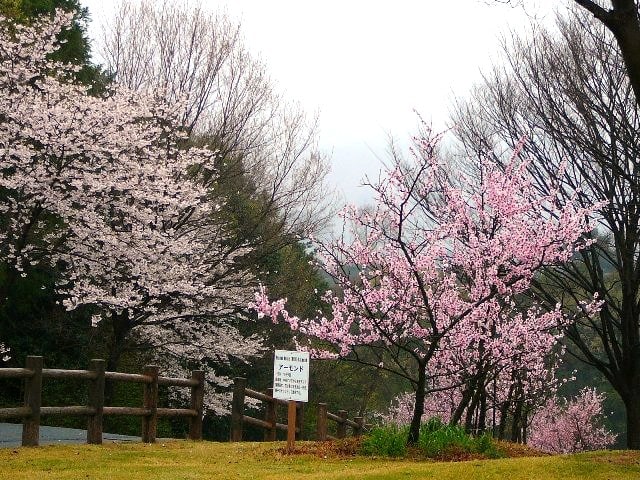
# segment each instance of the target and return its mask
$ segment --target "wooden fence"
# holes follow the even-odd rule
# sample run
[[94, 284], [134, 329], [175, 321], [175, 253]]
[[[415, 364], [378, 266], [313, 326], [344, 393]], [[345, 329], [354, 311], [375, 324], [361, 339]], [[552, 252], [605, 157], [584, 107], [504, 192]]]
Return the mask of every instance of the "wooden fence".
[[[348, 419], [348, 414], [346, 410], [338, 410], [337, 415], [328, 411], [326, 403], [319, 403], [317, 414], [317, 430], [316, 435], [318, 441], [333, 440], [347, 437], [347, 427], [352, 427], [352, 436], [360, 436], [365, 430], [364, 417], [356, 417], [352, 420]], [[337, 423], [337, 429], [335, 437], [328, 435], [328, 419]]]
[[[268, 389], [267, 394], [250, 389], [246, 387], [246, 379], [237, 376], [234, 380], [231, 423], [230, 441], [235, 442], [242, 440], [243, 424], [245, 423], [254, 425], [265, 429], [264, 436], [265, 441], [275, 441], [277, 430], [287, 431], [289, 427], [285, 424], [277, 422], [277, 406], [282, 405], [286, 407], [289, 401], [273, 398], [272, 393], [272, 389]], [[266, 403], [265, 417], [264, 420], [252, 417], [244, 414], [245, 400], [246, 397], [253, 398]], [[297, 402], [296, 407], [296, 438], [299, 438], [302, 432], [303, 418], [303, 403]]]
[[[189, 421], [189, 439], [202, 440], [202, 428], [204, 393], [204, 371], [193, 371], [191, 378], [175, 378], [159, 376], [158, 366], [145, 366], [142, 374], [134, 374], [105, 371], [105, 361], [100, 359], [92, 360], [88, 370], [43, 369], [43, 357], [29, 356], [26, 360], [25, 368], [0, 368], [0, 378], [24, 378], [24, 403], [22, 407], [12, 408], [0, 408], [0, 419], [22, 418], [23, 427], [22, 446], [38, 446], [39, 440], [40, 416], [55, 415], [78, 415], [88, 417], [87, 426], [87, 444], [102, 444], [103, 422], [103, 415], [129, 415], [142, 417], [142, 442], [155, 443], [158, 417], [187, 417]], [[82, 379], [89, 380], [88, 405], [78, 406], [41, 406], [42, 378]], [[104, 388], [106, 380], [139, 383], [143, 384], [143, 400], [141, 408], [104, 405]], [[158, 408], [158, 389], [161, 385], [191, 388], [191, 404], [189, 409]]]
[[[272, 389], [268, 389], [267, 393], [263, 393], [247, 388], [245, 379], [237, 376], [234, 380], [230, 440], [234, 442], [242, 440], [243, 424], [247, 423], [265, 429], [264, 437], [265, 441], [275, 441], [277, 430], [287, 431], [287, 424], [277, 423], [277, 405], [287, 406], [289, 401], [273, 398]], [[325, 403], [318, 403], [318, 409], [316, 438], [320, 441], [346, 437], [348, 427], [352, 427], [352, 434], [356, 436], [360, 435], [366, 430], [362, 417], [357, 417], [352, 420], [348, 419], [347, 411], [339, 410], [337, 414], [329, 412]], [[246, 397], [253, 398], [266, 403], [264, 419], [255, 418], [244, 414], [245, 402]], [[298, 402], [296, 418], [296, 438], [300, 438], [302, 434], [304, 407], [303, 403]], [[328, 419], [337, 423], [337, 431], [335, 437], [328, 435]]]

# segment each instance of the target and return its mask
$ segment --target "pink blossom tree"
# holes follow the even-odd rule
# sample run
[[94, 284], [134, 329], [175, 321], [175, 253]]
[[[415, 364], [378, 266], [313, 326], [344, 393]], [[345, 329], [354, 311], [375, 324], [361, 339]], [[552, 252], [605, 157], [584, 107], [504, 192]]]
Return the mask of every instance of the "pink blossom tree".
[[614, 443], [616, 435], [606, 429], [602, 424], [603, 417], [602, 404], [605, 398], [604, 394], [600, 394], [594, 389], [585, 388], [574, 399], [568, 400], [556, 397], [549, 399], [544, 406], [537, 411], [533, 417], [530, 428], [529, 444], [543, 451], [551, 453], [573, 453], [581, 451], [603, 449]]
[[[71, 14], [58, 12], [53, 19], [43, 18], [28, 27], [2, 22], [0, 33], [0, 182], [1, 196], [0, 258], [6, 265], [10, 276], [27, 275], [29, 266], [47, 263], [61, 271], [62, 277], [57, 286], [68, 310], [88, 305], [95, 311], [94, 323], [107, 319], [113, 333], [107, 368], [115, 370], [126, 341], [154, 349], [159, 361], [176, 369], [227, 361], [231, 354], [244, 359], [259, 349], [259, 339], [243, 337], [233, 325], [249, 299], [251, 277], [234, 263], [247, 249], [226, 247], [226, 228], [211, 214], [224, 199], [211, 199], [197, 176], [188, 173], [195, 165], [210, 168], [217, 152], [186, 146], [186, 134], [180, 123], [184, 106], [163, 101], [161, 92], [133, 92], [114, 84], [106, 96], [90, 96], [88, 88], [70, 81], [75, 67], [49, 61], [49, 55], [56, 50], [56, 33], [70, 25]], [[214, 400], [212, 407], [223, 410], [223, 403]], [[211, 380], [225, 381], [211, 373]]]
[[[604, 417], [602, 407], [605, 396], [592, 388], [585, 388], [574, 398], [569, 400], [553, 395], [531, 409], [526, 443], [542, 451], [550, 453], [574, 453], [582, 451], [602, 449], [612, 445], [617, 436], [609, 431], [602, 425]], [[423, 417], [423, 422], [436, 416], [446, 423], [452, 421], [452, 413], [460, 403], [462, 396], [461, 388], [442, 390], [427, 395]], [[385, 424], [406, 425], [410, 424], [414, 408], [415, 396], [409, 391], [396, 397], [385, 414], [379, 416]]]
[[[475, 345], [468, 342], [472, 336], [462, 332], [455, 332], [442, 339], [441, 345], [429, 367], [438, 374], [433, 375], [426, 392], [422, 423], [435, 416], [447, 423], [463, 425], [468, 432], [482, 433], [490, 426], [496, 436], [522, 442], [526, 440], [527, 424], [530, 413], [540, 407], [549, 396], [554, 394], [561, 381], [555, 378], [555, 371], [563, 350], [559, 342], [560, 334], [555, 333], [559, 316], [557, 312], [540, 313], [534, 308], [523, 313], [524, 307], [518, 306], [519, 311], [511, 317], [500, 314], [489, 315], [487, 311], [487, 318], [494, 318], [490, 334], [483, 334], [479, 343]], [[386, 422], [396, 424], [409, 424], [414, 410], [415, 395], [409, 392], [396, 396], [387, 413], [380, 417]], [[510, 433], [505, 429], [511, 426]]]
[[[497, 306], [490, 301], [486, 306], [484, 314], [487, 322], [483, 325], [470, 325], [465, 321], [460, 322], [452, 332], [442, 340], [440, 350], [434, 358], [433, 367], [442, 373], [437, 385], [438, 390], [454, 390], [449, 392], [450, 404], [455, 397], [455, 407], [451, 410], [448, 421], [454, 424], [463, 423], [467, 431], [484, 432], [490, 422], [497, 435], [506, 438], [506, 425], [511, 424], [511, 441], [524, 441], [526, 435], [527, 415], [552, 393], [561, 381], [555, 377], [555, 371], [563, 352], [563, 347], [559, 342], [562, 336], [558, 329], [564, 320], [558, 309], [546, 313], [536, 306], [521, 305], [512, 298], [510, 303], [502, 306], [500, 310], [490, 311]], [[477, 335], [469, 334], [476, 329], [481, 329]], [[507, 422], [508, 415], [511, 421]]]
[[[304, 320], [288, 314], [285, 308], [286, 299], [270, 301], [264, 289], [258, 292], [253, 306], [260, 315], [288, 322], [291, 328], [316, 341], [307, 346], [318, 356], [350, 358], [389, 371], [408, 379], [414, 387], [415, 400], [408, 441], [414, 444], [418, 438], [426, 391], [432, 381], [460, 367], [439, 354], [448, 343], [465, 352], [491, 339], [491, 325], [497, 325], [500, 315], [514, 316], [507, 310], [514, 304], [514, 298], [528, 288], [532, 278], [541, 267], [569, 260], [576, 249], [584, 246], [580, 239], [589, 228], [587, 220], [591, 210], [576, 207], [572, 201], [561, 205], [553, 193], [541, 197], [531, 185], [526, 170], [527, 162], [518, 158], [517, 151], [504, 170], [484, 158], [477, 159], [477, 171], [471, 174], [449, 170], [437, 151], [440, 137], [427, 134], [417, 140], [412, 163], [396, 161], [385, 177], [370, 185], [374, 189], [375, 205], [370, 211], [349, 207], [342, 212], [344, 224], [342, 237], [330, 242], [315, 242], [323, 267], [334, 279], [338, 289], [323, 294], [332, 314]], [[526, 317], [526, 322], [538, 322], [541, 315]], [[500, 348], [509, 349], [509, 343], [505, 338]], [[369, 356], [360, 354], [366, 345]]]

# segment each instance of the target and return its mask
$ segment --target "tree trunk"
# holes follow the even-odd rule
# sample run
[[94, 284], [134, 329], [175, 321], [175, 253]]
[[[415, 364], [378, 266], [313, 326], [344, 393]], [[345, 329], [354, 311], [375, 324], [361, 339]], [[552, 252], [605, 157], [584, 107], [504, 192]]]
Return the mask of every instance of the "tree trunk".
[[636, 393], [624, 397], [623, 400], [625, 404], [626, 414], [627, 440], [627, 448], [634, 450], [640, 450], [640, 392], [633, 392]]
[[485, 432], [487, 428], [486, 424], [487, 402], [487, 397], [486, 388], [483, 388], [481, 395], [478, 415], [478, 419], [476, 429], [476, 434], [481, 434]]
[[515, 403], [515, 407], [512, 422], [511, 437], [511, 441], [519, 443], [521, 442], [521, 426], [522, 420], [523, 406], [522, 401], [518, 400]]
[[600, 5], [595, 0], [573, 0], [579, 5], [588, 11], [611, 31], [615, 37], [622, 56], [630, 83], [634, 92], [636, 102], [640, 107], [640, 21], [638, 17], [638, 7], [635, 0], [610, 0], [612, 9], [608, 9]]
[[[106, 362], [106, 371], [118, 371], [120, 360], [125, 349], [125, 343], [128, 335], [131, 330], [132, 326], [127, 314], [123, 312], [119, 315], [113, 314], [111, 318], [112, 324], [112, 336], [108, 348], [108, 352]], [[105, 381], [104, 400], [106, 406], [113, 406], [114, 394], [114, 381]]]
[[507, 424], [508, 410], [512, 399], [513, 393], [514, 388], [512, 384], [509, 389], [508, 395], [506, 400], [502, 404], [500, 410], [500, 420], [498, 434], [498, 439], [505, 439], [506, 428]]
[[613, 2], [615, 7], [612, 13], [611, 21], [607, 25], [615, 37], [624, 61], [630, 83], [633, 89], [638, 104], [640, 107], [640, 23], [638, 19], [637, 7], [629, 0], [617, 0]]
[[416, 389], [416, 393], [414, 409], [412, 420], [410, 426], [408, 438], [408, 445], [416, 445], [418, 442], [422, 417], [424, 413], [425, 390], [426, 386], [426, 363], [419, 363], [418, 378]]
[[449, 424], [451, 425], [455, 425], [459, 423], [464, 413], [465, 408], [468, 406], [473, 394], [473, 385], [471, 384], [463, 391], [462, 398], [452, 415]]
[[473, 433], [474, 421], [474, 415], [478, 408], [480, 400], [480, 389], [476, 386], [471, 402], [468, 408], [466, 413], [465, 424], [465, 431], [468, 433]]

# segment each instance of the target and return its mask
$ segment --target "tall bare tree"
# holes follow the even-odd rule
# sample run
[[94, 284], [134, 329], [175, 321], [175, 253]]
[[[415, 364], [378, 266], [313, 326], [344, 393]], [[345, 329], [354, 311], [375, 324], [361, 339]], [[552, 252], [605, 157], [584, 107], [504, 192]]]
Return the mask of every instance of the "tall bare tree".
[[[638, 104], [640, 105], [640, 6], [637, 0], [567, 0], [572, 4], [576, 5], [588, 12], [611, 32], [621, 53], [620, 57], [624, 64]], [[493, 0], [498, 3], [517, 4], [527, 4], [532, 0]], [[577, 8], [572, 11], [577, 13]]]
[[280, 227], [276, 233], [283, 238], [312, 233], [324, 225], [328, 218], [330, 199], [325, 181], [329, 163], [317, 150], [317, 120], [308, 118], [299, 106], [286, 102], [276, 91], [263, 63], [251, 55], [243, 44], [239, 25], [235, 24], [225, 15], [208, 11], [198, 3], [185, 4], [171, 0], [134, 2], [125, 0], [105, 28], [99, 49], [108, 69], [118, 82], [136, 90], [153, 88], [160, 89], [169, 100], [184, 100], [188, 105], [185, 121], [195, 138], [218, 149], [222, 160], [219, 167], [223, 176], [249, 176], [262, 209], [258, 217], [277, 219]]
[[640, 20], [638, 3], [634, 0], [614, 0], [597, 2], [592, 0], [574, 0], [574, 2], [589, 12], [611, 31], [615, 38], [621, 53], [621, 57], [626, 67], [630, 82], [635, 94], [636, 101], [640, 104]]
[[[505, 63], [494, 68], [468, 98], [457, 103], [454, 115], [455, 129], [463, 147], [484, 154], [501, 157], [524, 136], [528, 138], [524, 148], [531, 161], [529, 167], [540, 190], [546, 193], [559, 184], [562, 194], [555, 200], [562, 202], [575, 197], [584, 205], [600, 204], [597, 227], [592, 233], [595, 243], [578, 255], [572, 264], [548, 270], [545, 275], [537, 280], [536, 294], [551, 306], [560, 303], [572, 314], [574, 321], [567, 331], [573, 354], [602, 373], [621, 397], [626, 407], [628, 448], [640, 449], [640, 161], [640, 121], [638, 104], [621, 55], [616, 47], [616, 40], [606, 28], [575, 7], [568, 16], [558, 18], [556, 31], [535, 26], [530, 37], [514, 37], [504, 45]], [[603, 302], [601, 310], [595, 314], [586, 306], [595, 296]], [[554, 174], [559, 168], [563, 173], [559, 176]]]

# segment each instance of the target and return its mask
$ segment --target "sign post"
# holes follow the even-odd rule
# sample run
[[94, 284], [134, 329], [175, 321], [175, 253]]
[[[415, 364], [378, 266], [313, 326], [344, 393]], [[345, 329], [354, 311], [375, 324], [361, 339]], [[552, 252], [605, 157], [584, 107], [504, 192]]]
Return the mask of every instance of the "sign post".
[[296, 402], [308, 402], [309, 378], [309, 352], [303, 352], [280, 350], [275, 350], [274, 360], [273, 397], [279, 399], [288, 400], [287, 450], [292, 451], [295, 441], [296, 417]]
[[287, 451], [292, 452], [295, 443], [296, 427], [297, 402], [293, 400], [289, 400], [288, 405], [287, 430]]

